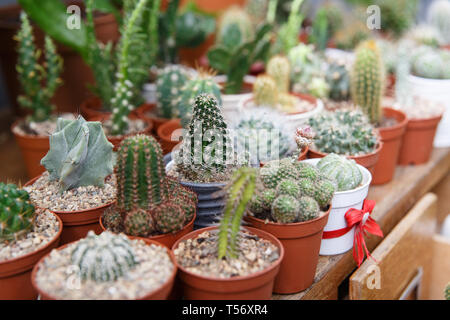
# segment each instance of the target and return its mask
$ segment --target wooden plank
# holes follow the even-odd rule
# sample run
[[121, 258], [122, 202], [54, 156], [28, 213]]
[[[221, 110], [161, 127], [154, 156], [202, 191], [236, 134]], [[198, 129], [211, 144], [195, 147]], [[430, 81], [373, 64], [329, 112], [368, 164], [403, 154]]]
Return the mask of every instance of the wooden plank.
[[450, 193], [450, 171], [445, 178], [437, 185], [433, 188], [432, 192], [436, 194], [438, 197], [438, 218], [437, 216], [439, 226], [441, 225], [446, 217], [446, 216], [450, 214], [450, 201], [449, 197]]
[[433, 238], [433, 251], [432, 266], [430, 282], [425, 284], [422, 293], [422, 299], [440, 300], [444, 300], [444, 291], [447, 285], [450, 281], [450, 239], [442, 236], [437, 233]]
[[436, 229], [437, 196], [429, 192], [422, 198], [372, 253], [374, 259], [366, 260], [356, 272], [350, 277], [350, 300], [398, 299], [419, 270], [423, 270], [422, 283], [428, 282], [431, 274], [433, 252], [432, 248], [434, 236]]
[[[405, 215], [408, 210], [426, 193], [441, 181], [448, 173], [450, 169], [450, 148], [435, 148], [428, 163], [418, 166], [398, 166], [393, 181], [385, 185], [379, 186], [372, 186], [369, 191], [368, 199], [374, 199], [377, 203], [373, 215], [382, 229], [386, 236], [393, 228]], [[273, 299], [291, 300], [306, 299], [334, 299], [338, 287], [356, 267], [351, 251], [343, 254], [334, 256], [323, 256], [319, 257], [319, 262], [316, 273], [315, 280], [312, 286], [302, 292], [290, 295], [274, 295]], [[382, 239], [377, 237], [369, 236], [366, 240], [369, 250], [373, 250]]]

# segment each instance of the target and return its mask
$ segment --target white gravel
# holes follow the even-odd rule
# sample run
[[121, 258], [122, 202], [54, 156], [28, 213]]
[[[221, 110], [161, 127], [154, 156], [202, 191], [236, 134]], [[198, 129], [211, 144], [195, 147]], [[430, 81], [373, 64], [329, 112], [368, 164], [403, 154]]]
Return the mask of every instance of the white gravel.
[[[14, 133], [21, 135], [42, 136], [48, 136], [52, 134], [56, 129], [57, 116], [55, 116], [48, 120], [41, 122], [29, 122], [27, 125], [23, 120], [18, 125], [13, 128]], [[68, 119], [75, 119], [74, 115], [70, 113], [65, 113], [58, 116]]]

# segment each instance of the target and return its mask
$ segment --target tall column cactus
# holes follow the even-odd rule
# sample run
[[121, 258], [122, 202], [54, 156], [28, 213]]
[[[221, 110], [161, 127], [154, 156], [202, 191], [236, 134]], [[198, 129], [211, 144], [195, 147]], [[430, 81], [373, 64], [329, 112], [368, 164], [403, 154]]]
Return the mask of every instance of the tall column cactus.
[[356, 59], [354, 63], [351, 75], [351, 93], [354, 103], [360, 107], [368, 117], [372, 124], [379, 124], [382, 118], [382, 111], [381, 102], [385, 85], [384, 80], [385, 75], [383, 63], [381, 59], [379, 51], [374, 40], [370, 40], [360, 44], [356, 51]]
[[[40, 122], [48, 120], [54, 107], [50, 101], [56, 90], [62, 82], [59, 76], [62, 69], [62, 58], [56, 53], [56, 48], [50, 37], [45, 36], [45, 58], [46, 62], [44, 67], [39, 65], [40, 51], [35, 48], [33, 32], [27, 15], [22, 11], [20, 18], [21, 22], [21, 27], [15, 38], [19, 42], [18, 51], [18, 62], [16, 68], [24, 94], [18, 97], [18, 102], [22, 107], [32, 109], [32, 114], [29, 120]], [[44, 81], [46, 86], [41, 86]]]
[[289, 60], [287, 57], [280, 55], [275, 55], [269, 60], [267, 64], [267, 68], [266, 73], [274, 79], [277, 86], [278, 91], [282, 93], [289, 93], [290, 77], [291, 72]]
[[256, 79], [253, 86], [253, 91], [254, 101], [257, 106], [267, 106], [275, 108], [278, 103], [278, 94], [277, 85], [275, 81], [271, 76], [265, 75], [259, 75]]

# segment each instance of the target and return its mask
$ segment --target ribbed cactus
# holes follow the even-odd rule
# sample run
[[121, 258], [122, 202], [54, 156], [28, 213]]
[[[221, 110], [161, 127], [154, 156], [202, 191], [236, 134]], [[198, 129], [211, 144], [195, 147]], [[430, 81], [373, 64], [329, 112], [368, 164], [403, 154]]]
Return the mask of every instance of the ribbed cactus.
[[299, 203], [295, 197], [288, 195], [279, 195], [274, 201], [272, 205], [272, 216], [275, 221], [281, 223], [293, 223], [298, 220], [299, 210], [300, 208]]
[[332, 181], [327, 179], [321, 178], [316, 182], [315, 187], [315, 191], [312, 197], [318, 204], [320, 208], [326, 208], [332, 199], [334, 194], [337, 189], [336, 185], [337, 184]]
[[336, 61], [338, 62], [333, 62], [328, 65], [326, 76], [326, 80], [329, 86], [329, 95], [328, 95], [331, 100], [338, 101], [348, 100], [350, 93], [350, 78], [349, 73], [345, 64], [343, 61]]
[[19, 189], [16, 185], [11, 184], [7, 184], [0, 182], [0, 242], [13, 240], [29, 231], [33, 227], [35, 216], [35, 208], [29, 198], [29, 194], [24, 190]]
[[413, 75], [420, 77], [432, 79], [450, 79], [450, 66], [449, 68], [450, 61], [450, 55], [446, 50], [442, 50], [436, 49], [426, 46], [421, 46], [416, 49], [412, 57], [411, 62], [411, 71]]
[[50, 149], [45, 157], [41, 159], [41, 164], [46, 168], [50, 175], [50, 180], [55, 180], [59, 183], [61, 192], [81, 186], [103, 186], [105, 178], [113, 172], [113, 146], [106, 138], [100, 122], [87, 122], [80, 115], [77, 119], [73, 120], [58, 118], [56, 130], [50, 137]]
[[87, 237], [78, 241], [71, 253], [71, 263], [79, 268], [79, 273], [82, 280], [92, 280], [98, 282], [112, 282], [124, 276], [127, 272], [135, 267], [138, 263], [129, 239], [123, 234], [117, 235], [106, 231], [96, 236], [93, 231], [89, 231]]
[[238, 256], [238, 234], [240, 230], [242, 219], [248, 204], [253, 195], [257, 174], [257, 170], [249, 167], [242, 167], [235, 172], [226, 188], [227, 192], [227, 200], [221, 222], [219, 228], [218, 253], [218, 258], [221, 259], [226, 257], [235, 258]]
[[361, 184], [362, 180], [362, 174], [354, 160], [345, 158], [344, 156], [340, 156], [335, 154], [330, 154], [318, 161], [317, 168], [320, 170], [321, 174], [332, 180], [336, 181], [338, 187], [338, 191], [344, 191], [353, 189], [357, 187]]
[[295, 179], [297, 176], [296, 172], [292, 170], [292, 162], [284, 160], [275, 160], [271, 161], [264, 165], [264, 166], [260, 171], [261, 180], [266, 188], [276, 188], [279, 182], [285, 179], [291, 178]]
[[278, 183], [276, 190], [277, 195], [289, 195], [294, 197], [298, 197], [300, 194], [300, 187], [296, 181], [292, 179], [285, 179]]
[[278, 101], [278, 92], [277, 85], [275, 81], [271, 76], [265, 75], [259, 75], [256, 79], [253, 85], [253, 93], [254, 101], [257, 106], [264, 106], [273, 107], [273, 108], [277, 107]]
[[309, 124], [315, 133], [313, 148], [321, 152], [328, 153], [334, 153], [342, 155], [349, 155], [353, 156], [371, 153], [375, 150], [378, 140], [378, 136], [373, 127], [368, 121], [366, 117], [360, 110], [344, 111], [338, 110], [334, 112], [326, 112], [309, 119]]
[[156, 226], [160, 232], [164, 233], [168, 233], [175, 232], [182, 229], [186, 221], [186, 217], [184, 212], [181, 206], [175, 204], [170, 202], [166, 202], [159, 205], [154, 211]]
[[179, 116], [178, 106], [180, 97], [182, 93], [182, 89], [188, 80], [187, 72], [181, 66], [175, 65], [170, 65], [161, 70], [158, 75], [156, 83], [157, 99], [157, 106], [159, 115], [164, 118], [170, 119]]
[[127, 235], [141, 237], [146, 237], [151, 235], [155, 230], [155, 222], [152, 214], [148, 211], [144, 209], [138, 208], [134, 208], [127, 212], [125, 219], [123, 221], [124, 226], [124, 230]]
[[[62, 81], [59, 77], [62, 69], [62, 59], [58, 54], [55, 46], [50, 37], [45, 36], [45, 62], [44, 66], [39, 65], [40, 51], [36, 49], [34, 42], [33, 30], [26, 14], [22, 12], [20, 17], [21, 21], [21, 27], [15, 38], [19, 43], [18, 48], [18, 60], [16, 68], [24, 94], [18, 97], [18, 102], [21, 106], [33, 110], [29, 120], [39, 122], [48, 120], [54, 107], [51, 102], [51, 100], [57, 88], [61, 85]], [[45, 86], [41, 85], [45, 82]]]
[[278, 91], [282, 93], [289, 93], [290, 77], [291, 70], [290, 67], [290, 63], [287, 57], [280, 55], [275, 55], [268, 61], [266, 69], [266, 73], [274, 79], [277, 87]]
[[370, 40], [360, 44], [357, 49], [355, 54], [356, 56], [351, 75], [351, 92], [352, 98], [355, 104], [360, 107], [367, 116], [372, 124], [379, 124], [382, 118], [382, 108], [381, 104], [385, 83], [385, 74], [383, 62], [381, 60], [380, 54], [375, 42], [376, 41]]

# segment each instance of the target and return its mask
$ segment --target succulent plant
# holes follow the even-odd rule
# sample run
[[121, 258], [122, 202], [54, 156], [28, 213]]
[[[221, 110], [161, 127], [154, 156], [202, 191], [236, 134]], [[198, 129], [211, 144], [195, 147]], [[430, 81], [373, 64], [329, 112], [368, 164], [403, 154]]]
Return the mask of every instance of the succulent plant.
[[379, 6], [382, 15], [381, 22], [381, 30], [386, 33], [388, 33], [398, 39], [411, 25], [414, 21], [416, 15], [417, 7], [417, 0], [399, 0], [395, 1], [383, 0], [377, 0], [373, 3]]
[[344, 61], [337, 61], [330, 63], [327, 69], [326, 78], [325, 78], [329, 86], [329, 92], [328, 97], [335, 101], [339, 101], [348, 100], [350, 96], [350, 76]]
[[218, 258], [221, 259], [226, 257], [235, 258], [237, 257], [239, 248], [238, 243], [238, 234], [240, 230], [242, 219], [246, 210], [248, 203], [252, 197], [255, 188], [257, 173], [257, 169], [246, 167], [242, 167], [234, 172], [232, 178], [225, 188], [227, 192], [227, 198], [222, 219], [221, 220], [219, 228], [218, 241]]
[[297, 173], [292, 170], [292, 162], [288, 159], [284, 159], [282, 160], [274, 160], [269, 162], [262, 167], [260, 171], [261, 180], [266, 188], [273, 188], [275, 189], [280, 181], [290, 178], [295, 179], [297, 178]]
[[445, 44], [450, 44], [450, 3], [446, 0], [438, 0], [432, 2], [428, 10], [427, 15], [427, 22], [432, 26], [436, 28], [440, 33], [444, 40]]
[[129, 239], [123, 234], [117, 235], [107, 231], [95, 236], [94, 231], [89, 231], [87, 237], [78, 241], [74, 246], [71, 255], [71, 263], [79, 268], [79, 273], [82, 280], [90, 280], [98, 282], [111, 282], [116, 280], [123, 276], [130, 270], [134, 268], [138, 263]]
[[247, 0], [245, 6], [245, 12], [247, 13], [251, 20], [253, 26], [255, 27], [261, 23], [265, 21], [267, 14], [269, 4], [269, 0]]
[[[62, 69], [62, 58], [57, 54], [56, 47], [49, 36], [45, 36], [45, 66], [39, 65], [40, 51], [35, 48], [33, 32], [27, 15], [22, 11], [20, 18], [21, 20], [21, 27], [15, 38], [19, 43], [18, 48], [18, 60], [16, 68], [18, 75], [24, 94], [18, 97], [18, 102], [21, 106], [32, 110], [32, 113], [28, 120], [39, 122], [48, 120], [54, 107], [51, 102], [51, 100], [57, 88], [61, 85], [62, 81], [59, 77]], [[41, 85], [45, 81], [45, 86]]]
[[298, 34], [302, 24], [303, 20], [303, 15], [300, 10], [303, 2], [303, 0], [293, 0], [290, 7], [289, 15], [286, 22], [280, 26], [280, 27], [277, 31], [277, 36], [272, 48], [273, 53], [281, 53], [286, 54], [294, 47], [298, 44]]
[[0, 242], [13, 240], [24, 234], [33, 227], [35, 218], [35, 208], [31, 202], [28, 193], [24, 190], [19, 189], [15, 184], [6, 184], [0, 181]]
[[357, 20], [350, 23], [346, 23], [343, 28], [337, 31], [334, 39], [336, 44], [336, 47], [340, 49], [349, 51], [354, 49], [359, 43], [365, 40], [370, 36], [370, 32], [364, 22]]
[[291, 179], [287, 179], [280, 181], [277, 186], [276, 191], [277, 195], [289, 195], [294, 197], [298, 197], [300, 194], [300, 190], [301, 190], [299, 185], [295, 180]]
[[306, 87], [307, 88], [307, 92], [314, 96], [314, 97], [321, 98], [325, 98], [328, 96], [329, 92], [330, 89], [328, 84], [323, 76], [316, 76], [312, 78], [310, 82]]
[[182, 229], [185, 224], [186, 220], [185, 212], [184, 212], [182, 207], [178, 205], [171, 202], [166, 202], [159, 205], [154, 211], [156, 226], [160, 232], [165, 233], [170, 233], [178, 231]]
[[324, 112], [314, 117], [309, 119], [309, 124], [315, 133], [315, 135], [313, 147], [317, 150], [324, 153], [335, 153], [341, 155], [348, 155], [353, 156], [367, 154], [373, 152], [377, 146], [378, 136], [374, 129], [368, 121], [365, 115], [359, 110], [338, 110], [334, 112]]
[[290, 195], [279, 195], [274, 201], [271, 208], [272, 212], [272, 216], [275, 221], [281, 223], [293, 223], [298, 221], [300, 207], [299, 203], [296, 198]]
[[105, 178], [113, 172], [113, 146], [106, 138], [100, 122], [87, 122], [80, 115], [77, 119], [73, 120], [58, 118], [56, 130], [50, 137], [50, 149], [45, 157], [41, 159], [41, 164], [46, 168], [50, 175], [50, 180], [54, 180], [58, 181], [61, 192], [81, 186], [103, 186]]
[[382, 111], [381, 102], [385, 85], [385, 75], [384, 66], [381, 60], [380, 54], [375, 42], [372, 39], [359, 45], [355, 54], [356, 56], [351, 75], [351, 90], [352, 98], [355, 104], [360, 107], [367, 116], [372, 124], [379, 124], [382, 117]]
[[266, 69], [267, 74], [274, 79], [278, 92], [283, 93], [288, 93], [290, 85], [290, 73], [291, 73], [289, 61], [287, 57], [280, 55], [275, 55], [268, 61]]
[[298, 217], [301, 222], [311, 220], [318, 217], [320, 210], [319, 206], [315, 199], [311, 197], [307, 196], [303, 196], [298, 200], [299, 210], [299, 217]]
[[336, 181], [338, 187], [337, 191], [344, 191], [353, 189], [357, 187], [361, 184], [362, 180], [362, 174], [354, 160], [345, 158], [344, 156], [340, 156], [335, 154], [329, 154], [318, 162], [317, 167], [321, 174], [332, 180]]
[[307, 126], [300, 127], [296, 129], [295, 137], [295, 141], [297, 146], [297, 153], [293, 156], [297, 157], [308, 147], [313, 143], [314, 135], [314, 133], [310, 127], [306, 125]]
[[444, 50], [434, 49], [430, 47], [426, 46], [422, 46], [417, 48], [415, 52], [411, 58], [411, 73], [419, 77], [434, 79], [450, 79], [450, 69], [449, 65], [450, 61], [450, 55]]
[[138, 208], [134, 208], [127, 212], [125, 219], [123, 221], [124, 226], [124, 230], [126, 234], [131, 236], [146, 237], [152, 234], [155, 230], [155, 222], [152, 214], [148, 211], [144, 209]]
[[253, 95], [254, 101], [257, 106], [265, 106], [269, 107], [276, 108], [278, 103], [278, 92], [277, 85], [275, 81], [271, 76], [267, 75], [259, 75], [256, 79], [253, 85]]
[[243, 9], [236, 6], [232, 6], [225, 11], [221, 16], [219, 20], [216, 37], [216, 43], [220, 44], [226, 47], [230, 48], [241, 45], [254, 37], [254, 30], [251, 21], [250, 16]]
[[312, 194], [312, 198], [316, 201], [320, 208], [326, 208], [332, 199], [334, 195], [335, 191], [337, 191], [336, 183], [333, 181], [327, 179], [321, 178], [316, 182], [315, 187], [315, 191], [313, 195]]
[[181, 96], [182, 90], [188, 80], [188, 75], [184, 68], [177, 65], [168, 65], [158, 75], [156, 83], [157, 99], [157, 106], [160, 116], [164, 118], [170, 119], [178, 116], [179, 110], [178, 112], [179, 97]]

